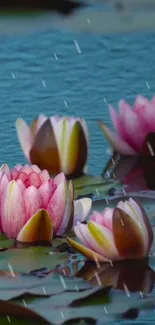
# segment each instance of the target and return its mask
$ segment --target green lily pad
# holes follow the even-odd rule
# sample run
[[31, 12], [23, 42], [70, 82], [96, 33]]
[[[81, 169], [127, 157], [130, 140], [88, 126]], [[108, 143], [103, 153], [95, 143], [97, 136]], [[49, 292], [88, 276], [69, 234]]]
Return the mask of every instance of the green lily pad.
[[103, 179], [101, 176], [85, 175], [83, 176], [82, 176], [73, 180], [74, 187], [75, 193], [75, 198], [79, 197], [80, 196], [89, 196], [90, 194], [95, 197], [105, 197], [108, 195], [108, 191], [113, 187], [113, 188], [118, 187], [119, 189], [120, 185], [121, 187], [120, 182], [115, 182], [112, 180]]
[[53, 269], [59, 264], [63, 264], [67, 263], [68, 259], [68, 253], [56, 253], [52, 248], [48, 247], [29, 247], [31, 248], [19, 249], [15, 248], [4, 251], [0, 253], [0, 270], [4, 270], [7, 271], [12, 270], [9, 272], [27, 272], [27, 273], [33, 270], [38, 269], [45, 267], [49, 269], [49, 270]]
[[[83, 297], [89, 297], [88, 291], [80, 293], [81, 292], [74, 293], [71, 298], [67, 297], [70, 295], [68, 293], [64, 293], [62, 298], [58, 295], [30, 303], [28, 302], [24, 308], [24, 314], [20, 308], [23, 307], [16, 302], [11, 304], [7, 302], [3, 302], [3, 306], [7, 306], [9, 315], [16, 315], [15, 312], [19, 316], [30, 317], [35, 319], [35, 314], [37, 319], [43, 319], [51, 324], [59, 325], [63, 324], [68, 321], [72, 321], [83, 320], [90, 320], [99, 321], [103, 323], [105, 322], [112, 321], [123, 318], [125, 313], [129, 312], [134, 309], [138, 311], [145, 310], [149, 310], [154, 307], [155, 300], [154, 298], [140, 297], [140, 295], [132, 295], [131, 299], [123, 293], [121, 294], [115, 291], [110, 294], [110, 299], [107, 299], [107, 289], [100, 288], [90, 290], [90, 295], [92, 299], [92, 304], [87, 304], [87, 299], [84, 298], [85, 303], [83, 304]], [[101, 298], [100, 301], [97, 299], [97, 294], [99, 294]], [[72, 308], [73, 303], [77, 306]], [[72, 300], [72, 304], [68, 304], [71, 300]], [[12, 308], [11, 310], [10, 305]], [[1, 314], [1, 308], [0, 311]]]
[[[33, 296], [42, 296], [46, 297], [52, 295], [60, 294], [66, 291], [69, 291], [68, 299], [71, 299], [72, 296], [71, 293], [74, 292], [76, 293], [87, 289], [88, 293], [93, 286], [86, 281], [82, 279], [76, 278], [66, 278], [60, 274], [51, 274], [46, 277], [42, 279], [38, 279], [38, 278], [34, 276], [30, 276], [0, 277], [0, 300], [5, 300], [5, 301], [22, 296], [26, 294]], [[61, 295], [58, 300], [61, 301]], [[71, 301], [72, 302], [73, 298]]]

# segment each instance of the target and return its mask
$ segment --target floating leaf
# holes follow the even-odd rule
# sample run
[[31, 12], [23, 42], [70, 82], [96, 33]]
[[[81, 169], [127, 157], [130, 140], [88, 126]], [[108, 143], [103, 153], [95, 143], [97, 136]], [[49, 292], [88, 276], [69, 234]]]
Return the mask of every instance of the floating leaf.
[[81, 290], [91, 289], [93, 287], [89, 283], [82, 279], [74, 278], [66, 278], [62, 275], [50, 274], [43, 279], [39, 279], [34, 276], [13, 276], [13, 273], [12, 276], [0, 277], [0, 300], [9, 300], [26, 294], [38, 296], [45, 296], [58, 294], [64, 292], [64, 291], [77, 292]]
[[33, 247], [29, 248], [23, 249], [18, 249], [14, 248], [0, 253], [0, 269], [3, 270], [10, 270], [10, 264], [14, 272], [27, 272], [27, 273], [35, 269], [38, 269], [44, 267], [48, 268], [50, 270], [54, 268], [59, 264], [63, 264], [67, 263], [68, 258], [68, 254], [66, 253], [58, 253], [54, 252], [52, 248], [48, 247]]
[[[91, 320], [103, 322], [113, 321], [122, 318], [126, 315], [126, 318], [129, 318], [131, 310], [148, 310], [153, 308], [155, 302], [155, 298], [148, 298], [142, 297], [135, 295], [131, 296], [131, 299], [123, 293], [118, 295], [117, 291], [112, 293], [111, 299], [103, 302], [104, 297], [103, 290], [102, 295], [100, 302], [97, 299], [97, 304], [90, 305], [90, 300], [87, 306], [87, 300], [85, 301], [86, 305], [82, 306], [71, 307], [71, 305], [66, 307], [66, 303], [70, 300], [68, 297], [68, 293], [63, 294], [64, 299], [60, 299], [56, 305], [54, 297], [46, 298], [38, 301], [26, 303], [25, 311], [23, 313], [23, 317], [32, 317], [34, 318], [37, 313], [36, 319], [43, 319], [51, 324], [59, 325], [63, 324], [68, 321], [74, 321], [81, 320]], [[15, 306], [17, 307], [7, 310], [8, 306], [8, 302], [3, 302], [3, 306], [5, 306], [5, 309], [0, 309], [0, 313], [4, 314], [4, 310], [9, 313], [9, 315], [14, 315], [22, 316], [21, 311], [16, 301]], [[73, 301], [80, 302], [80, 297], [86, 293], [76, 293], [76, 296], [80, 296], [78, 300], [73, 297]], [[96, 295], [101, 293], [101, 288], [99, 288], [94, 295]], [[56, 298], [58, 301], [59, 294]], [[86, 296], [89, 295], [87, 291]], [[13, 303], [10, 305], [13, 307]]]
[[119, 182], [115, 182], [112, 180], [108, 180], [104, 179], [100, 176], [84, 175], [84, 176], [77, 178], [73, 180], [75, 194], [75, 198], [83, 196], [89, 196], [91, 195], [93, 197], [106, 197], [108, 194], [109, 189], [113, 187], [120, 187], [120, 183]]

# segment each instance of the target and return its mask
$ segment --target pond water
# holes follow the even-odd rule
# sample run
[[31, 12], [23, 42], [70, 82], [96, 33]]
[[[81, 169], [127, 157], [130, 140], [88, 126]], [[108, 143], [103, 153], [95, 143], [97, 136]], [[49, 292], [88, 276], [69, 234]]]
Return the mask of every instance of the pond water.
[[[24, 162], [24, 158], [19, 146], [14, 125], [16, 119], [20, 116], [29, 122], [41, 112], [47, 113], [49, 115], [59, 114], [64, 115], [66, 114], [80, 116], [86, 118], [90, 129], [91, 139], [91, 143], [89, 159], [89, 171], [99, 175], [109, 157], [106, 151], [108, 146], [95, 120], [101, 119], [109, 125], [111, 125], [108, 110], [108, 104], [111, 103], [117, 106], [119, 99], [124, 98], [132, 103], [138, 94], [142, 94], [150, 98], [154, 93], [155, 89], [155, 74], [154, 55], [155, 49], [154, 34], [141, 34], [106, 36], [95, 34], [78, 33], [74, 34], [70, 33], [49, 30], [46, 32], [34, 34], [28, 36], [1, 38], [0, 47], [0, 61], [1, 65], [0, 72], [1, 88], [0, 86], [1, 106], [1, 126], [0, 133], [1, 137], [0, 156], [0, 163], [7, 162], [12, 166], [19, 161]], [[77, 50], [77, 44], [79, 44], [80, 50], [80, 55]]]
[[[132, 103], [137, 95], [141, 94], [150, 98], [155, 93], [155, 66], [154, 62], [155, 48], [154, 34], [149, 33], [108, 36], [86, 33], [78, 34], [48, 30], [47, 31], [25, 36], [1, 38], [0, 47], [0, 78], [1, 84], [0, 89], [1, 105], [0, 152], [0, 164], [7, 162], [11, 167], [18, 162], [24, 163], [26, 161], [20, 148], [17, 138], [14, 124], [16, 119], [20, 116], [29, 122], [42, 112], [48, 115], [73, 115], [83, 117], [87, 120], [90, 131], [91, 139], [90, 151], [88, 164], [89, 172], [93, 174], [100, 175], [105, 165], [109, 158], [108, 145], [96, 121], [102, 119], [107, 125], [112, 126], [109, 116], [108, 109], [108, 104], [112, 103], [115, 107], [122, 97]], [[143, 313], [138, 320], [127, 321], [127, 324], [154, 324], [154, 311], [147, 313]], [[121, 323], [115, 321], [115, 325]]]

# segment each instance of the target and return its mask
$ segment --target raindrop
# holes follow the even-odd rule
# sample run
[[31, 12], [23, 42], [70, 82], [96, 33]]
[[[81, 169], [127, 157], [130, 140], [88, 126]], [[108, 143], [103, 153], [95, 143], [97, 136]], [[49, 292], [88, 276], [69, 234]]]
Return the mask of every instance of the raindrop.
[[61, 276], [60, 275], [60, 280], [64, 289], [66, 289], [67, 288], [63, 277]]
[[64, 320], [64, 315], [62, 311], [60, 311], [62, 317]]
[[45, 88], [46, 86], [44, 79], [43, 81], [42, 79], [42, 83]]
[[98, 274], [96, 272], [95, 275], [98, 285], [101, 286], [102, 284], [102, 283]]
[[64, 99], [64, 103], [67, 108], [68, 106], [68, 105], [66, 101]]
[[12, 277], [15, 277], [16, 276], [10, 263], [8, 263], [8, 267]]
[[43, 286], [42, 288], [45, 295], [47, 294], [45, 288]]
[[75, 40], [74, 39], [74, 44], [76, 49], [79, 54], [81, 54], [82, 53], [79, 45], [77, 41]]
[[27, 306], [25, 300], [23, 298], [23, 303], [25, 307]]
[[55, 54], [54, 52], [54, 56], [57, 61], [58, 59], [56, 52]]
[[7, 314], [7, 319], [10, 324], [11, 320], [9, 316]]

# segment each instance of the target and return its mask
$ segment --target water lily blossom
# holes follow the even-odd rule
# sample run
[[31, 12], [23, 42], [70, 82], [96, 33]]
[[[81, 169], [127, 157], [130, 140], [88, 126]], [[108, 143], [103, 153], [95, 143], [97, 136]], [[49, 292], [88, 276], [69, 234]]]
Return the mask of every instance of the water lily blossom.
[[79, 175], [83, 172], [87, 161], [88, 151], [88, 130], [87, 125], [84, 119], [77, 118], [71, 117], [62, 117], [54, 116], [49, 118], [42, 114], [31, 124], [30, 128], [22, 118], [18, 118], [16, 122], [16, 126], [17, 132], [21, 147], [28, 161], [39, 166], [40, 169], [47, 169], [51, 175], [55, 175], [61, 172], [63, 172], [66, 176]]
[[[155, 132], [155, 97], [150, 101], [146, 98], [140, 95], [136, 98], [133, 108], [124, 100], [120, 100], [119, 105], [119, 113], [117, 113], [115, 109], [110, 105], [109, 109], [112, 121], [117, 133], [115, 133], [108, 128], [103, 122], [99, 121], [99, 124], [107, 140], [114, 150], [120, 154], [125, 155], [134, 155], [139, 154], [142, 149], [146, 139], [149, 134]], [[151, 148], [148, 149], [151, 150]]]
[[52, 239], [53, 234], [62, 235], [65, 231], [70, 229], [80, 221], [80, 222], [84, 221], [91, 208], [92, 203], [91, 199], [86, 198], [74, 201], [73, 192], [73, 186], [72, 181], [67, 182], [64, 174], [62, 173], [58, 174], [54, 179], [51, 179], [47, 170], [40, 170], [38, 166], [34, 165], [18, 165], [11, 169], [5, 164], [0, 168], [0, 231], [8, 236], [22, 242], [31, 242]]
[[116, 208], [106, 208], [102, 213], [94, 212], [89, 221], [88, 224], [84, 224], [78, 223], [74, 228], [75, 234], [82, 244], [79, 243], [68, 237], [68, 241], [71, 246], [90, 260], [104, 262], [121, 260], [132, 259], [141, 259], [148, 256], [153, 240], [153, 232], [147, 216], [143, 208], [139, 205], [131, 198], [127, 202], [120, 201]]

